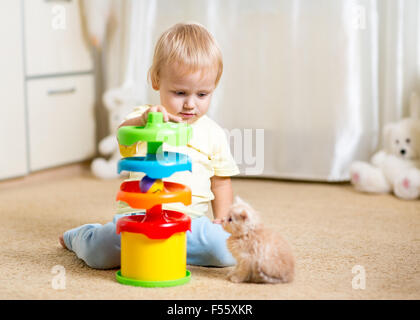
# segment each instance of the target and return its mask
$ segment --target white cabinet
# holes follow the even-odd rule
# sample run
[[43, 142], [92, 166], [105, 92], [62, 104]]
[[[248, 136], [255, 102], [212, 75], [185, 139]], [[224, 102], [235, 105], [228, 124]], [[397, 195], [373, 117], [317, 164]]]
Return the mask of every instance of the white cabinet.
[[27, 151], [25, 121], [24, 90], [23, 56], [22, 45], [22, 39], [21, 10], [20, 1], [2, 1], [0, 4], [0, 105], [0, 178], [9, 178], [23, 175], [27, 173]]
[[29, 81], [27, 86], [29, 138], [30, 154], [30, 167], [32, 171], [82, 160], [92, 157], [95, 149], [95, 145], [94, 114], [93, 106], [94, 102], [94, 86], [91, 74], [78, 76], [55, 78], [48, 78]]
[[95, 150], [94, 84], [93, 71], [93, 61], [82, 31], [79, 0], [58, 1], [32, 0], [19, 1], [13, 0], [0, 0], [0, 180], [23, 175], [33, 171], [84, 160], [93, 157]]
[[27, 76], [76, 72], [90, 70], [92, 67], [92, 60], [87, 46], [87, 42], [84, 40], [81, 19], [79, 3], [77, 0], [57, 1], [33, 0], [26, 0], [24, 3], [24, 17], [26, 53], [26, 72]]

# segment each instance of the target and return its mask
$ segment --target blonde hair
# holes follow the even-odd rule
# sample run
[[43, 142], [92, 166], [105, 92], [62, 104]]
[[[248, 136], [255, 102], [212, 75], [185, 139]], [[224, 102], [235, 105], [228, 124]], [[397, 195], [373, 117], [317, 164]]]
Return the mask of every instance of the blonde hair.
[[197, 23], [178, 23], [163, 33], [160, 37], [155, 48], [152, 66], [149, 68], [148, 76], [154, 89], [160, 87], [160, 79], [162, 68], [169, 65], [178, 64], [188, 73], [194, 73], [201, 69], [210, 69], [217, 68], [217, 75], [215, 85], [217, 86], [223, 71], [223, 64], [221, 51], [212, 35], [201, 25]]

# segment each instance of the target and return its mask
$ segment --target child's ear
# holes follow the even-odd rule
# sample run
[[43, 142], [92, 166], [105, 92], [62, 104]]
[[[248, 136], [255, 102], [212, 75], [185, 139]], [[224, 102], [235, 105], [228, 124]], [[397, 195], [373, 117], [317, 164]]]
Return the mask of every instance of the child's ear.
[[157, 91], [160, 89], [160, 84], [159, 77], [156, 75], [152, 75], [150, 72], [149, 74], [149, 78], [151, 82], [152, 86], [153, 89]]
[[159, 84], [158, 82], [152, 82], [152, 88], [156, 91], [158, 91], [160, 89]]

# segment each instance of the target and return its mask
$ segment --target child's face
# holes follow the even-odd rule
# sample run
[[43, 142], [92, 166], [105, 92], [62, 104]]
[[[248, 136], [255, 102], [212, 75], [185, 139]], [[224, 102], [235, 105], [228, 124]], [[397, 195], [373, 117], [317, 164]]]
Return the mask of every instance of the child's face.
[[167, 110], [171, 114], [182, 117], [185, 123], [193, 123], [207, 112], [215, 86], [217, 70], [210, 70], [207, 72], [198, 71], [194, 73], [190, 73], [182, 72], [182, 68], [174, 65], [163, 68], [160, 79], [160, 88], [153, 88], [159, 90], [161, 103]]

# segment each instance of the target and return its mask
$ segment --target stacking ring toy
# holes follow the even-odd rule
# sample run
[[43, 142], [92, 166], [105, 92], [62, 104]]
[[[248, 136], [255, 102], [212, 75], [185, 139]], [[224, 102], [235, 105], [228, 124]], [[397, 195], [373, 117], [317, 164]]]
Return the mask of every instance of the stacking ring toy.
[[[118, 172], [125, 171], [143, 172], [147, 174], [140, 180], [132, 180], [123, 182], [117, 195], [117, 200], [123, 201], [133, 208], [146, 210], [146, 214], [126, 216], [118, 220], [116, 233], [121, 235], [121, 269], [116, 274], [117, 281], [123, 284], [147, 287], [163, 287], [179, 285], [189, 282], [191, 274], [186, 268], [186, 232], [191, 229], [191, 218], [180, 212], [168, 210], [162, 210], [162, 203], [180, 202], [186, 205], [191, 205], [191, 191], [187, 186], [177, 183], [162, 181], [177, 171], [191, 171], [191, 159], [186, 155], [162, 150], [163, 143], [175, 146], [186, 145], [192, 136], [192, 130], [190, 126], [184, 123], [163, 122], [163, 115], [159, 112], [149, 112], [147, 124], [143, 127], [131, 126], [120, 127], [117, 135], [121, 154], [124, 158], [118, 162]], [[140, 141], [147, 141], [147, 155], [143, 157], [135, 157], [135, 148]]]

